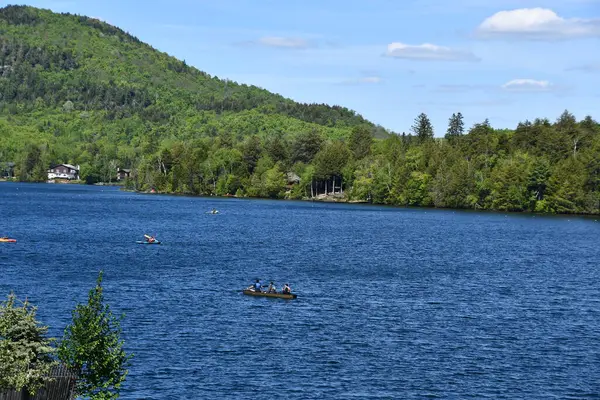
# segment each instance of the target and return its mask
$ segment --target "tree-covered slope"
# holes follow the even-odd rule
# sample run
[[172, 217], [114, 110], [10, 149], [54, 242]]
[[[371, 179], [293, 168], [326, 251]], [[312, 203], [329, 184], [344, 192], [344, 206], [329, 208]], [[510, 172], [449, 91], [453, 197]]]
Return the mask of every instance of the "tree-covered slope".
[[[382, 130], [347, 108], [317, 104], [301, 104], [259, 88], [213, 77], [155, 49], [120, 29], [98, 20], [82, 16], [62, 14], [26, 6], [8, 6], [0, 10], [0, 115], [11, 115], [21, 122], [35, 112], [37, 117], [48, 116], [51, 120], [61, 113], [76, 113], [77, 118], [99, 117], [104, 122], [134, 118], [144, 121], [145, 125], [162, 125], [177, 126], [177, 135], [218, 134], [220, 130], [229, 130], [239, 134], [266, 133], [274, 129], [293, 134], [309, 129], [315, 129], [327, 136], [345, 136], [351, 127], [364, 124], [381, 134]], [[132, 139], [139, 131], [134, 129], [126, 132], [127, 139]], [[56, 136], [70, 136], [72, 132], [55, 132]]]
[[1, 71], [0, 98], [5, 108], [9, 102], [25, 104], [25, 108], [35, 106], [56, 106], [70, 100], [76, 109], [112, 111], [116, 116], [139, 111], [145, 119], [165, 121], [182, 110], [194, 111], [237, 112], [254, 109], [267, 114], [276, 113], [324, 126], [341, 128], [363, 124], [374, 125], [347, 108], [320, 104], [301, 104], [259, 88], [213, 77], [155, 49], [118, 28], [101, 21], [83, 16], [57, 13], [25, 6], [8, 6], [0, 10], [0, 61]]
[[[567, 110], [554, 121], [543, 118], [522, 122], [513, 130], [494, 130], [487, 120], [465, 129], [461, 112], [452, 114], [444, 140], [434, 138], [433, 127], [425, 113], [416, 118], [411, 135], [391, 135], [346, 108], [312, 104], [300, 104], [256, 87], [220, 80], [156, 50], [119, 29], [94, 19], [32, 8], [11, 6], [0, 10], [0, 175], [10, 168], [6, 161], [13, 162], [17, 180], [45, 181], [47, 168], [54, 163], [81, 164], [81, 177], [89, 182], [115, 180], [117, 167], [132, 169], [128, 186], [143, 190], [153, 188], [160, 192], [288, 198], [312, 198], [323, 195], [384, 204], [521, 211], [600, 214], [600, 126], [590, 115], [579, 121]], [[385, 139], [374, 142], [374, 133]]]

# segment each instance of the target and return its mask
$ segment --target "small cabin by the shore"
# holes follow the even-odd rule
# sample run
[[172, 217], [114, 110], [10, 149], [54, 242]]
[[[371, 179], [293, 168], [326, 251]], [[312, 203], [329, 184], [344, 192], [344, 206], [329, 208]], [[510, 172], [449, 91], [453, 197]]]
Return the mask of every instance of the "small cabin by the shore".
[[48, 170], [48, 179], [50, 180], [57, 179], [78, 180], [80, 179], [79, 174], [80, 168], [79, 166], [75, 166], [68, 164], [59, 164], [55, 166]]
[[117, 173], [116, 180], [119, 181], [127, 179], [131, 176], [131, 169], [117, 168]]

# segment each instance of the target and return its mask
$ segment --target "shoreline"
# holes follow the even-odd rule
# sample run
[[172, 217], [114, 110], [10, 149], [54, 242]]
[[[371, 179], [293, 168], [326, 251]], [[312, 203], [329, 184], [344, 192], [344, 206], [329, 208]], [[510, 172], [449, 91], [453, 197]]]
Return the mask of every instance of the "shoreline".
[[[123, 184], [110, 183], [98, 183], [90, 185], [80, 181], [78, 182], [69, 182], [68, 184], [87, 186], [101, 186], [120, 187], [120, 191], [146, 195], [157, 195], [176, 196], [206, 198], [249, 200], [299, 201], [304, 202], [327, 203], [359, 205], [385, 207], [394, 208], [449, 211], [468, 212], [479, 212], [516, 215], [550, 217], [555, 216], [566, 217], [571, 216], [589, 218], [596, 218], [600, 217], [600, 213], [593, 214], [587, 213], [544, 213], [529, 211], [508, 211], [495, 209], [453, 208], [418, 206], [392, 204], [376, 203], [370, 202], [366, 200], [350, 200], [346, 198], [332, 198], [331, 194], [326, 197], [304, 198], [295, 199], [285, 198], [279, 198], [247, 197], [249, 196], [240, 197], [233, 195], [210, 195], [187, 193], [172, 193], [144, 191], [125, 188]], [[0, 182], [34, 184], [38, 183], [47, 184], [50, 182], [23, 182], [13, 179], [0, 179]]]
[[138, 194], [149, 195], [178, 196], [204, 198], [227, 199], [229, 198], [241, 200], [261, 200], [284, 201], [312, 202], [317, 203], [342, 204], [382, 207], [397, 209], [428, 210], [435, 211], [470, 212], [480, 213], [507, 214], [519, 216], [560, 217], [564, 218], [570, 216], [589, 219], [600, 217], [600, 213], [596, 214], [574, 213], [544, 213], [529, 211], [508, 211], [493, 209], [455, 208], [451, 208], [419, 206], [403, 205], [378, 203], [374, 203], [364, 200], [345, 200], [345, 201], [314, 198], [303, 198], [297, 199], [283, 198], [243, 197], [238, 197], [234, 195], [227, 196], [211, 195], [204, 195], [188, 193], [170, 193], [143, 191], [123, 188], [119, 190]]

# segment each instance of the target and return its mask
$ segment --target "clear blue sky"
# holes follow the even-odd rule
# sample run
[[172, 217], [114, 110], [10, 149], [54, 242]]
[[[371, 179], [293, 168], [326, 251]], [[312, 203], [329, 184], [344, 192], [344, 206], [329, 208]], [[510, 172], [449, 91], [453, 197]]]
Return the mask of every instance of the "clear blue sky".
[[[140, 1], [128, 0], [22, 0], [29, 5], [96, 17], [118, 26], [153, 46], [213, 75], [259, 86], [299, 101], [338, 104], [355, 110], [367, 118], [397, 132], [408, 131], [417, 114], [424, 112], [429, 115], [439, 137], [445, 133], [449, 116], [454, 112], [462, 111], [467, 125], [489, 118], [495, 128], [514, 128], [519, 121], [539, 117], [554, 119], [566, 108], [582, 119], [587, 113], [600, 120], [600, 0], [201, 0]], [[13, 2], [0, 1], [2, 6]]]

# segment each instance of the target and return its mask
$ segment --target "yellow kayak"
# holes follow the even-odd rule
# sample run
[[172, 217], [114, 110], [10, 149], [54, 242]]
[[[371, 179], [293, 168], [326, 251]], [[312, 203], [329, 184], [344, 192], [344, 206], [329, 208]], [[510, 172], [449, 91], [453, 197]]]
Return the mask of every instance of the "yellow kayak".
[[244, 291], [243, 289], [243, 294], [251, 296], [268, 297], [276, 298], [291, 299], [296, 299], [297, 295], [292, 293], [288, 294], [278, 293], [258, 292], [252, 291], [254, 290], [245, 289]]

